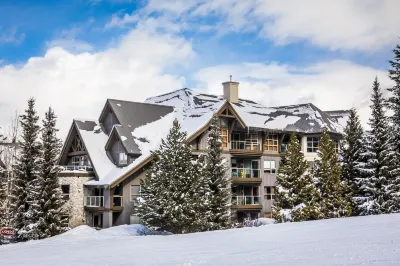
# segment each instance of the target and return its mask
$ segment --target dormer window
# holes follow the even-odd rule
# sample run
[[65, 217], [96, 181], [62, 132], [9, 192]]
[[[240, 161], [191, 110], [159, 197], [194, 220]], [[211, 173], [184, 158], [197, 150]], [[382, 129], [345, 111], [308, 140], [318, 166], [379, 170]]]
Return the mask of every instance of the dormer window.
[[122, 165], [127, 165], [128, 161], [127, 154], [125, 153], [119, 153], [119, 163], [120, 167]]

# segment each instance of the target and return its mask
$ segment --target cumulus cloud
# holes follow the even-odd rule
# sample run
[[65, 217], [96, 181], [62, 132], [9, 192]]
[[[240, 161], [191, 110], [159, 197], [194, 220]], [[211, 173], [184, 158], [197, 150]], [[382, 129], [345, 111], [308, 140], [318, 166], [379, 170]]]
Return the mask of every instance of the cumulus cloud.
[[186, 79], [170, 72], [169, 69], [186, 63], [194, 54], [191, 43], [185, 39], [172, 34], [153, 31], [139, 26], [120, 38], [115, 46], [101, 52], [91, 52], [71, 53], [61, 46], [49, 48], [44, 56], [31, 58], [25, 63], [21, 65], [6, 65], [0, 67], [1, 92], [0, 105], [0, 125], [6, 126], [14, 109], [23, 110], [26, 106], [26, 101], [31, 95], [37, 99], [37, 108], [40, 114], [44, 114], [45, 110], [51, 105], [59, 116], [59, 125], [62, 131], [61, 136], [65, 135], [73, 118], [88, 118], [97, 119], [106, 98], [116, 98], [126, 100], [141, 101], [150, 96], [183, 87]]
[[194, 77], [197, 82], [196, 86], [200, 89], [206, 90], [210, 93], [222, 94], [222, 82], [226, 81], [231, 74], [234, 80], [240, 82], [239, 97], [256, 101], [268, 106], [279, 106], [312, 102], [320, 108], [326, 110], [348, 109], [354, 107], [358, 110], [365, 125], [370, 115], [369, 100], [372, 89], [372, 83], [376, 75], [380, 80], [383, 88], [391, 85], [386, 72], [372, 68], [355, 64], [351, 62], [335, 60], [317, 63], [305, 67], [301, 67], [272, 63], [268, 64], [256, 63], [244, 63], [232, 65], [220, 65], [199, 70]]
[[[155, 12], [162, 13], [168, 12], [180, 19], [185, 18], [189, 20], [201, 17], [213, 17], [213, 19], [204, 21], [204, 23], [213, 23], [217, 20], [218, 29], [212, 26], [212, 30], [218, 30], [219, 34], [232, 32], [245, 31], [257, 32], [261, 36], [272, 40], [279, 45], [304, 40], [318, 46], [332, 50], [347, 50], [372, 51], [392, 46], [398, 39], [398, 29], [400, 25], [400, 17], [398, 13], [400, 6], [400, 1], [396, 0], [328, 0], [324, 1], [316, 0], [305, 0], [301, 1], [295, 0], [280, 1], [272, 0], [221, 0], [217, 1], [197, 0], [149, 0], [144, 11], [150, 14]], [[126, 15], [121, 18], [114, 17], [113, 19], [119, 22], [128, 21], [133, 17]]]

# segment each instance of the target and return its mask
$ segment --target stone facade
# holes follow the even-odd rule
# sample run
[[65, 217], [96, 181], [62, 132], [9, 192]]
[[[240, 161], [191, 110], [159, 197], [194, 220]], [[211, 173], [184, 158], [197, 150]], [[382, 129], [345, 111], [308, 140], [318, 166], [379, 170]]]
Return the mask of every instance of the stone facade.
[[69, 198], [65, 205], [65, 209], [69, 216], [69, 226], [74, 227], [85, 224], [87, 223], [86, 218], [84, 207], [84, 199], [85, 193], [84, 184], [93, 178], [93, 174], [89, 172], [78, 173], [72, 172], [61, 172], [59, 175], [59, 179], [60, 185], [69, 185]]

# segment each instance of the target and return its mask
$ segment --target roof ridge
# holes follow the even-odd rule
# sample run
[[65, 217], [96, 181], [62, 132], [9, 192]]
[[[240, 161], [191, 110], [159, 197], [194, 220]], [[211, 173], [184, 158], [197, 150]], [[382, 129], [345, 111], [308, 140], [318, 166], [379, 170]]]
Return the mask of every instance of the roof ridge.
[[138, 104], [151, 105], [159, 107], [159, 106], [164, 107], [172, 108], [174, 107], [166, 105], [158, 104], [144, 102], [140, 102], [130, 101], [125, 100], [111, 99], [107, 99], [107, 101], [117, 101], [129, 103]]

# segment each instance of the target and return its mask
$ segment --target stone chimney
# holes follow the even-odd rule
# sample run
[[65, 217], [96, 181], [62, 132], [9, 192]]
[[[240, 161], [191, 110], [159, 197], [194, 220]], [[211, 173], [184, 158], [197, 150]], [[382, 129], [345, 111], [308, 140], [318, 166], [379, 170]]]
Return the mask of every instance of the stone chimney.
[[230, 81], [222, 83], [223, 87], [224, 95], [224, 99], [228, 100], [231, 103], [238, 103], [238, 90], [239, 82], [233, 82], [231, 79]]

